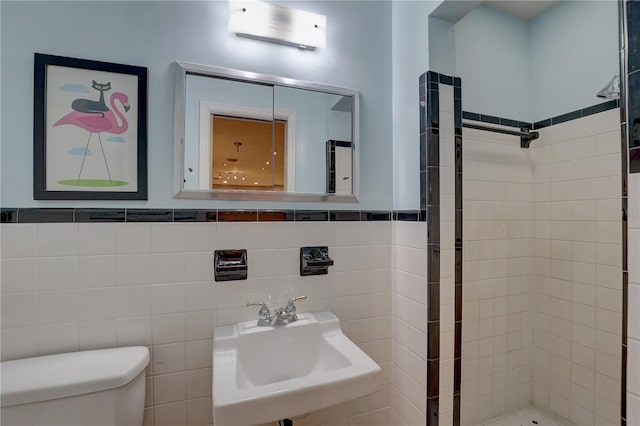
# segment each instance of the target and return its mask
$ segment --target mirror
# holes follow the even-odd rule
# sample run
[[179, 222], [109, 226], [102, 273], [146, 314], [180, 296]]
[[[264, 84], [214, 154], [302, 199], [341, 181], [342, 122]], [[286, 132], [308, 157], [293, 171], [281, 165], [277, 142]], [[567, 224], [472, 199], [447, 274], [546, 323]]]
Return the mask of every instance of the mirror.
[[332, 201], [357, 202], [358, 139], [358, 92], [353, 90], [242, 71], [176, 62], [176, 77], [174, 121], [174, 193], [175, 198], [291, 201]]

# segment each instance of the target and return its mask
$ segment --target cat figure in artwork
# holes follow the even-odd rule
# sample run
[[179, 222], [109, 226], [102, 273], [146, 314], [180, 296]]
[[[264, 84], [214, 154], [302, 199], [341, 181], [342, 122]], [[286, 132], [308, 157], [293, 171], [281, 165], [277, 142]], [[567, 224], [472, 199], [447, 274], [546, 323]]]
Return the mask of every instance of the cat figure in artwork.
[[111, 83], [102, 84], [98, 83], [94, 80], [92, 83], [92, 88], [98, 90], [100, 94], [99, 100], [96, 101], [88, 99], [76, 99], [73, 101], [71, 106], [73, 110], [80, 112], [95, 114], [100, 114], [103, 118], [105, 112], [109, 111], [104, 99], [104, 92], [111, 90]]

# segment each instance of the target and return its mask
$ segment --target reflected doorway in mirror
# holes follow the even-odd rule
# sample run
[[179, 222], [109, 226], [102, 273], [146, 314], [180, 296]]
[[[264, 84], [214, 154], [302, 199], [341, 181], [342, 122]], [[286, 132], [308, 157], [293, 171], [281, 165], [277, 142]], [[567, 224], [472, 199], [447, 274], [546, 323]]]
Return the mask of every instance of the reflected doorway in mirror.
[[284, 191], [288, 189], [285, 185], [287, 174], [286, 162], [287, 150], [285, 141], [287, 132], [287, 121], [283, 120], [268, 121], [244, 117], [236, 117], [217, 115], [211, 115], [211, 139], [210, 143], [212, 147], [210, 189], [258, 190], [267, 191]]

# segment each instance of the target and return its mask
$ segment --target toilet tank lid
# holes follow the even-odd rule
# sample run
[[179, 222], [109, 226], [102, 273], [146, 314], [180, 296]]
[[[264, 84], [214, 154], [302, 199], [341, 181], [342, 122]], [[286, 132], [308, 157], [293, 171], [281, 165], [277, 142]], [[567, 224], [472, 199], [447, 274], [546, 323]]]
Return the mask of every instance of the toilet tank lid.
[[148, 347], [139, 346], [76, 352], [0, 362], [0, 406], [4, 407], [73, 396], [116, 388], [127, 384], [146, 368], [150, 358]]

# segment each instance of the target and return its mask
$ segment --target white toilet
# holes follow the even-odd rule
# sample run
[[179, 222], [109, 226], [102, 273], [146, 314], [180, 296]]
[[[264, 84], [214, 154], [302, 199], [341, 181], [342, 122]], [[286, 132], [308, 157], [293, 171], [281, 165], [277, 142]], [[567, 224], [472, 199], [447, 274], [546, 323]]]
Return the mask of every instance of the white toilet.
[[69, 353], [0, 362], [0, 415], [2, 426], [142, 426], [145, 397], [145, 370], [150, 358], [148, 349], [144, 347], [124, 347], [118, 348]]

